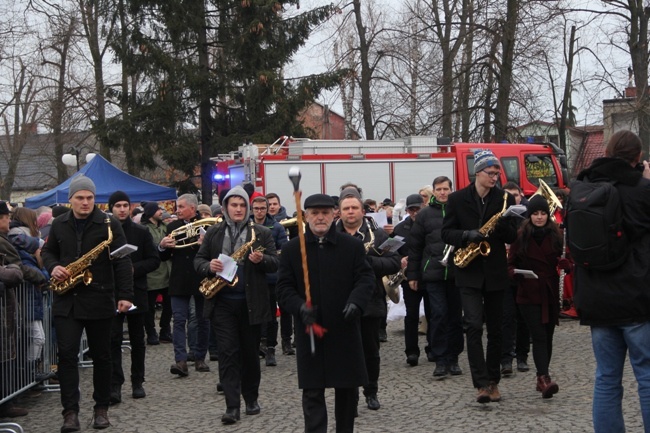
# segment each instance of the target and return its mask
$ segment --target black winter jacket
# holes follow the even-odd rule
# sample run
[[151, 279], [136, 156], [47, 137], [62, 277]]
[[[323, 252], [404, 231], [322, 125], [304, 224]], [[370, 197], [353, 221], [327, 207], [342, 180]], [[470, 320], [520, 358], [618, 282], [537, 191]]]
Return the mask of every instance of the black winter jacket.
[[[169, 248], [160, 252], [160, 257], [162, 261], [171, 260], [171, 268], [169, 280], [169, 295], [174, 296], [182, 296], [199, 295], [199, 286], [201, 278], [194, 270], [194, 259], [199, 249], [198, 244], [193, 246], [182, 248]], [[171, 222], [167, 227], [167, 234], [171, 233], [172, 231], [185, 225], [185, 221], [177, 220]], [[201, 219], [198, 213], [189, 221], [191, 222]]]
[[121, 224], [126, 236], [128, 243], [138, 247], [138, 249], [129, 255], [133, 266], [134, 305], [138, 308], [132, 313], [143, 313], [148, 311], [148, 293], [147, 274], [157, 269], [161, 262], [157, 248], [154, 244], [152, 236], [147, 228], [139, 224], [134, 223], [129, 217]]
[[95, 207], [87, 219], [82, 235], [78, 237], [72, 212], [68, 212], [54, 219], [48, 239], [42, 250], [42, 257], [44, 265], [50, 274], [57, 265], [66, 266], [86, 254], [108, 238], [108, 228], [105, 219], [110, 217], [110, 227], [114, 238], [109, 247], [104, 249], [92, 263], [88, 270], [92, 273], [92, 282], [87, 286], [81, 283], [64, 294], [54, 294], [52, 309], [54, 316], [67, 316], [72, 314], [75, 319], [102, 319], [114, 317], [116, 309], [116, 301], [122, 300], [133, 301], [133, 272], [131, 260], [128, 256], [117, 259], [110, 259], [109, 254], [126, 243], [126, 237], [119, 222]]
[[579, 174], [578, 179], [582, 180], [586, 177], [593, 181], [600, 179], [615, 180], [623, 205], [625, 229], [630, 239], [630, 253], [626, 262], [616, 269], [609, 271], [595, 271], [576, 266], [574, 296], [574, 300], [582, 325], [618, 325], [650, 321], [650, 290], [648, 286], [650, 278], [650, 180], [643, 178], [641, 172], [633, 168], [629, 163], [617, 158], [598, 158], [584, 171]]
[[[464, 268], [456, 268], [455, 277], [456, 286], [480, 289], [484, 287], [488, 291], [505, 290], [510, 283], [507, 270], [507, 260], [505, 244], [514, 242], [517, 234], [515, 217], [501, 219], [487, 240], [491, 250], [487, 256], [479, 255]], [[467, 246], [467, 242], [463, 237], [463, 233], [470, 230], [479, 229], [485, 225], [491, 218], [502, 210], [504, 203], [504, 191], [497, 187], [493, 187], [484, 199], [485, 203], [485, 210], [482, 216], [479, 206], [480, 199], [477, 194], [475, 184], [471, 182], [469, 186], [453, 193], [449, 197], [442, 229], [442, 240], [446, 243], [458, 248]], [[507, 194], [506, 208], [516, 203], [513, 195]]]
[[443, 257], [446, 244], [442, 239], [441, 232], [447, 204], [437, 202], [433, 197], [428, 206], [421, 210], [418, 214], [411, 230], [409, 240], [409, 257], [407, 271], [407, 280], [413, 280], [429, 282], [449, 280], [453, 279], [453, 254], [448, 257], [448, 267], [444, 267], [440, 262]]

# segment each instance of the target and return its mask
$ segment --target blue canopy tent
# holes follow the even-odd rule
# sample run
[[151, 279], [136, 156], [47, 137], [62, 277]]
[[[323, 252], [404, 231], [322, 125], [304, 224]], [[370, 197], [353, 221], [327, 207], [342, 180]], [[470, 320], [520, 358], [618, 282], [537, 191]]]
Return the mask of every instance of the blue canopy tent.
[[176, 200], [177, 196], [175, 189], [158, 185], [138, 178], [123, 171], [113, 165], [100, 155], [96, 155], [92, 160], [67, 180], [50, 190], [29, 198], [25, 200], [25, 207], [35, 209], [41, 206], [48, 206], [59, 204], [68, 203], [68, 190], [71, 180], [79, 174], [83, 174], [93, 180], [96, 186], [95, 203], [107, 203], [110, 196], [114, 191], [121, 190], [128, 194], [132, 202]]

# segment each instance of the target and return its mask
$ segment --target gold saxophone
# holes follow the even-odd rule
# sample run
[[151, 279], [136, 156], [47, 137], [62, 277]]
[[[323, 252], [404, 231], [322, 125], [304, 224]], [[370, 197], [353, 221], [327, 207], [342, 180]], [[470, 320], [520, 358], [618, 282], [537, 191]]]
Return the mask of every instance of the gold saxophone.
[[60, 295], [64, 294], [77, 285], [82, 282], [87, 286], [92, 282], [92, 274], [89, 269], [93, 261], [102, 253], [105, 248], [109, 246], [113, 239], [113, 235], [110, 225], [110, 218], [107, 216], [104, 222], [107, 224], [108, 232], [108, 238], [89, 251], [81, 257], [65, 267], [71, 276], [60, 282], [51, 277], [49, 286], [52, 291]]
[[[238, 277], [236, 275], [232, 282], [230, 282], [218, 275], [211, 278], [207, 277], [202, 280], [199, 287], [199, 291], [206, 299], [210, 299], [216, 295], [219, 291], [227, 285], [232, 287], [236, 285], [238, 281]], [[251, 240], [245, 243], [229, 257], [238, 262], [244, 258], [247, 252], [250, 252], [251, 249], [256, 240], [256, 235], [253, 221], [249, 225], [251, 232]], [[253, 251], [264, 251], [264, 247], [260, 246]]]
[[371, 227], [368, 227], [368, 234], [369, 232], [370, 239], [368, 242], [364, 243], [364, 246], [366, 254], [370, 251], [370, 248], [372, 248], [374, 244], [375, 238], [375, 236]]
[[[454, 255], [454, 263], [457, 267], [462, 268], [468, 266], [470, 262], [476, 258], [479, 254], [485, 256], [489, 255], [490, 251], [490, 244], [485, 240], [478, 243], [471, 242], [467, 247], [458, 249]], [[498, 213], [491, 217], [489, 221], [484, 224], [478, 231], [486, 238], [488, 237], [494, 229], [499, 218], [505, 213], [507, 206], [507, 201], [508, 193], [506, 192], [503, 197], [504, 202], [502, 210]]]

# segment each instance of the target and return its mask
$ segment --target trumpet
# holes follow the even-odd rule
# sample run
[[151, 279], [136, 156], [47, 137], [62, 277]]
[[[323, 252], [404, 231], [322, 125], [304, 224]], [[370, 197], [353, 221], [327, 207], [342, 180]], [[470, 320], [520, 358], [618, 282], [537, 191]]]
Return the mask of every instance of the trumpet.
[[446, 244], [443, 251], [443, 258], [438, 262], [445, 267], [449, 266], [448, 265], [448, 261], [450, 256], [453, 252], [455, 248], [453, 245], [447, 244]]
[[223, 221], [223, 217], [218, 217], [214, 218], [207, 218], [191, 222], [173, 230], [167, 236], [175, 240], [176, 244], [175, 248], [184, 248], [193, 246], [197, 244], [201, 233], [201, 229], [205, 230], [211, 226], [220, 222]]

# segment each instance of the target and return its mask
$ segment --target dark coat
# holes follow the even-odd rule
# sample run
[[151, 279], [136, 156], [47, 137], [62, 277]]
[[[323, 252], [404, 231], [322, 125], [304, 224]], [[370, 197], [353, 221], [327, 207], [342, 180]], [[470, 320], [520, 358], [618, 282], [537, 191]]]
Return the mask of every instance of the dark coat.
[[446, 244], [442, 239], [441, 232], [446, 211], [447, 203], [439, 203], [433, 197], [429, 204], [417, 214], [416, 219], [411, 230], [408, 240], [409, 246], [409, 256], [407, 270], [407, 280], [412, 280], [429, 282], [449, 280], [453, 279], [454, 270], [453, 255], [448, 256], [448, 267], [443, 266], [440, 261], [443, 257]]
[[617, 325], [650, 321], [650, 291], [648, 287], [650, 276], [650, 180], [642, 178], [641, 172], [636, 170], [629, 164], [620, 159], [612, 158], [599, 158], [587, 169], [578, 175], [578, 179], [584, 179], [587, 175], [591, 181], [601, 178], [615, 180], [623, 204], [624, 222], [626, 232], [630, 240], [628, 260], [619, 267], [611, 271], [595, 271], [576, 266], [574, 297], [574, 302], [582, 324], [589, 325]]
[[113, 236], [111, 244], [101, 252], [97, 259], [93, 261], [89, 269], [93, 276], [91, 284], [86, 286], [82, 283], [62, 295], [54, 294], [52, 311], [55, 316], [68, 316], [72, 313], [75, 319], [102, 319], [113, 317], [116, 311], [116, 300], [133, 301], [133, 273], [131, 260], [128, 256], [111, 260], [109, 254], [126, 243], [126, 238], [119, 222], [95, 207], [89, 216], [79, 240], [72, 211], [55, 218], [47, 241], [42, 250], [42, 259], [49, 274], [57, 265], [66, 266], [86, 254], [108, 238], [108, 230], [105, 219], [110, 217], [110, 226]]
[[[171, 268], [169, 280], [169, 295], [174, 296], [183, 296], [200, 295], [199, 289], [199, 285], [202, 278], [194, 271], [194, 259], [199, 249], [199, 245], [195, 245], [183, 248], [170, 248], [160, 251], [160, 258], [164, 261], [171, 260]], [[172, 231], [187, 224], [181, 220], [176, 220], [168, 224], [167, 229], [167, 234], [171, 233]], [[197, 213], [191, 222], [201, 219]]]
[[138, 247], [138, 249], [129, 255], [133, 266], [134, 290], [134, 305], [138, 308], [132, 313], [143, 313], [148, 311], [148, 293], [147, 274], [157, 269], [161, 262], [156, 245], [154, 245], [152, 236], [147, 228], [139, 224], [133, 223], [131, 219], [127, 218], [122, 224], [123, 229], [128, 243]]
[[322, 338], [315, 337], [315, 354], [311, 355], [310, 340], [300, 315], [300, 308], [305, 302], [305, 289], [299, 238], [293, 239], [283, 247], [276, 290], [281, 309], [294, 315], [296, 333], [295, 340], [296, 344], [299, 387], [303, 389], [316, 388], [347, 388], [361, 386], [368, 381], [363, 352], [359, 319], [348, 323], [343, 316], [343, 309], [350, 302], [364, 310], [376, 286], [374, 275], [368, 262], [362, 242], [349, 235], [341, 233], [333, 226], [321, 242], [306, 226], [305, 237], [306, 251], [310, 289], [313, 304], [316, 308], [317, 322], [328, 330]]
[[[373, 294], [364, 311], [364, 317], [386, 317], [387, 311], [386, 293], [383, 284], [382, 278], [396, 273], [401, 269], [401, 258], [397, 252], [384, 252], [380, 254], [379, 246], [383, 244], [389, 237], [383, 229], [380, 228], [373, 230], [374, 241], [367, 253], [366, 256], [375, 276], [375, 285]], [[371, 240], [369, 233], [370, 228], [364, 218], [363, 222], [357, 233], [354, 237], [362, 241], [364, 245]], [[337, 230], [344, 234], [348, 234], [345, 229], [340, 219], [336, 224]]]
[[[550, 319], [554, 321], [558, 318], [553, 315], [549, 316], [549, 311], [554, 311], [556, 306], [559, 308], [559, 275], [557, 269], [558, 261], [562, 253], [561, 247], [553, 245], [552, 237], [546, 233], [540, 245], [533, 239], [529, 239], [524, 258], [519, 253], [523, 245], [520, 237], [511, 245], [508, 258], [508, 274], [517, 282], [516, 300], [517, 304], [536, 305], [542, 305], [542, 323], [548, 323]], [[515, 268], [533, 271], [539, 279], [524, 278], [520, 275], [514, 275]], [[553, 310], [548, 310], [551, 305]]]
[[[256, 233], [256, 242], [251, 246], [254, 250], [260, 246], [264, 247], [264, 256], [261, 262], [257, 264], [250, 261], [247, 253], [243, 260], [244, 268], [243, 272], [247, 305], [249, 317], [249, 324], [254, 325], [264, 323], [270, 320], [272, 316], [270, 311], [268, 286], [266, 274], [277, 270], [279, 261], [271, 232], [268, 228], [251, 222], [247, 227], [246, 242], [251, 241], [251, 223]], [[213, 258], [217, 258], [222, 251], [225, 234], [228, 224], [224, 221], [211, 227], [207, 232], [194, 261], [194, 268], [197, 274], [202, 278], [208, 277], [212, 278], [216, 275], [209, 270], [209, 263]], [[220, 293], [205, 302], [204, 311], [204, 317], [210, 317], [215, 304], [220, 298]]]
[[[487, 291], [505, 290], [509, 283], [505, 243], [512, 243], [516, 238], [516, 221], [512, 218], [503, 218], [487, 240], [491, 249], [490, 255], [485, 256], [479, 255], [464, 268], [456, 268], [455, 279], [457, 287], [467, 287], [481, 289], [484, 285]], [[467, 245], [463, 240], [463, 233], [470, 230], [479, 229], [503, 208], [503, 201], [504, 191], [497, 187], [493, 187], [485, 198], [485, 211], [482, 216], [479, 207], [479, 201], [474, 182], [468, 186], [453, 193], [449, 197], [442, 229], [442, 240], [458, 249]], [[507, 194], [507, 207], [515, 204], [514, 196]]]
[[[288, 242], [287, 234], [285, 228], [278, 222], [268, 213], [262, 225], [270, 230], [271, 230], [273, 239], [275, 243], [276, 249], [279, 252], [284, 244]], [[267, 279], [268, 283], [274, 285], [277, 281], [277, 272], [273, 272], [271, 273], [267, 273]], [[254, 217], [251, 215], [251, 221], [254, 221]]]

